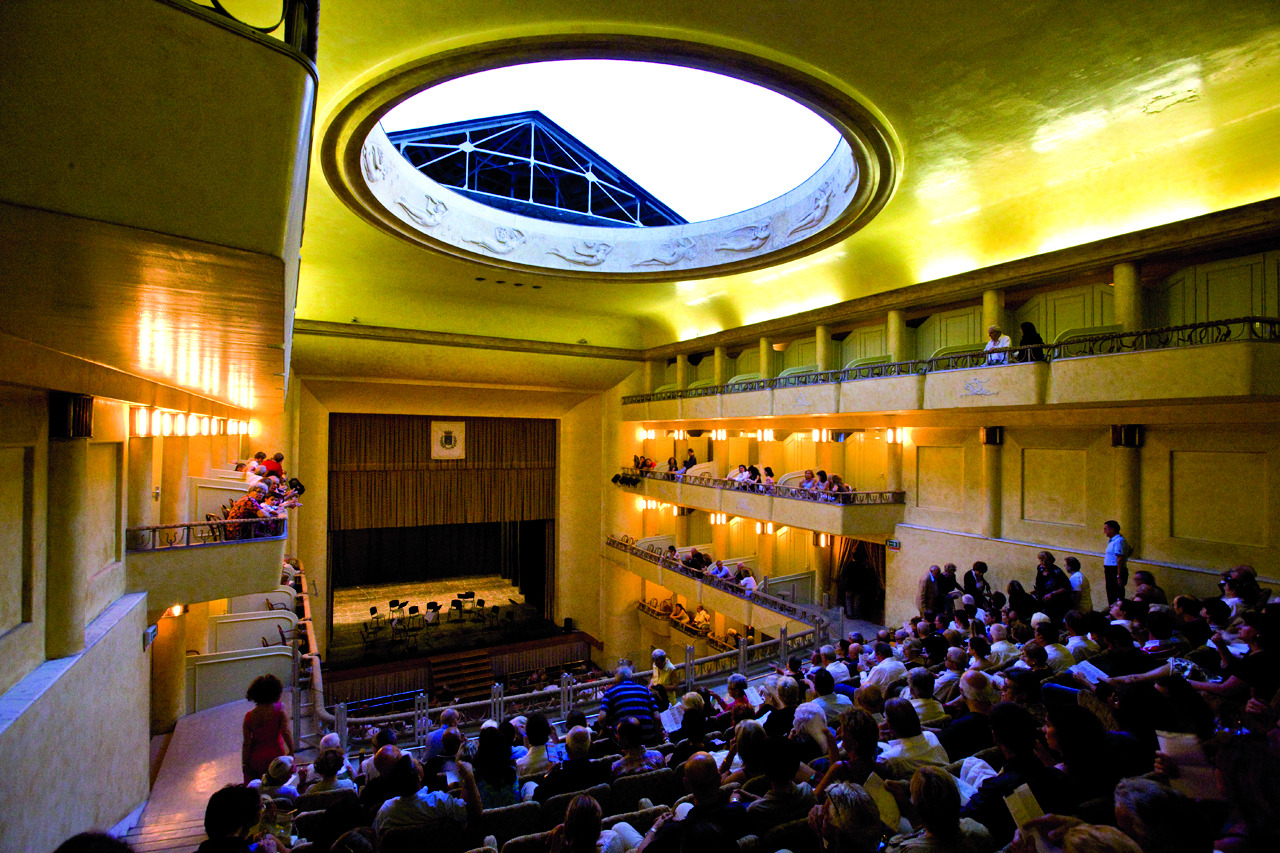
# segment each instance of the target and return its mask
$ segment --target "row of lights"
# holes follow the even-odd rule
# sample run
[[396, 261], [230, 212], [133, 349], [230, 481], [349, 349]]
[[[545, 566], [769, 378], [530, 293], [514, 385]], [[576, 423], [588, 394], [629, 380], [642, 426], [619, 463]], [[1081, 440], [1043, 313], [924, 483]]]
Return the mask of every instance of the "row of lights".
[[[774, 535], [775, 531], [773, 522], [762, 522], [756, 521], [756, 533], [761, 534]], [[784, 535], [788, 528], [785, 525], [777, 529], [777, 535]]]
[[661, 503], [655, 500], [638, 497], [636, 500], [636, 506], [638, 510], [657, 509], [660, 513], [671, 509], [672, 515], [678, 515], [679, 511], [678, 507], [674, 505], [665, 503]]
[[141, 407], [133, 407], [131, 411], [130, 432], [131, 437], [168, 436], [197, 436], [240, 435], [249, 433], [249, 423], [245, 421]]
[[[902, 444], [906, 442], [906, 428], [887, 428], [885, 432], [885, 441], [889, 444]], [[809, 435], [813, 442], [830, 442], [833, 435], [839, 432], [826, 429], [813, 429]], [[758, 441], [771, 442], [775, 441], [774, 429], [760, 429], [755, 431], [754, 436]], [[657, 430], [640, 427], [636, 430], [637, 440], [653, 440], [657, 438]], [[706, 432], [711, 440], [726, 440], [729, 432], [723, 428]], [[689, 436], [686, 430], [675, 430], [670, 435], [676, 440], [684, 440]], [[753, 437], [751, 432], [740, 432], [738, 437]]]

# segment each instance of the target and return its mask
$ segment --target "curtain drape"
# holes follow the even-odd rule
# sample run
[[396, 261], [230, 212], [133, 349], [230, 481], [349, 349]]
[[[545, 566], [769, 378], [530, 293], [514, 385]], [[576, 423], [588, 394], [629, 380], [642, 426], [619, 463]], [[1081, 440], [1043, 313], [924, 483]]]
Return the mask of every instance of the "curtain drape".
[[[556, 427], [552, 420], [347, 414], [335, 413], [330, 417], [329, 493], [329, 531], [543, 520], [555, 517]], [[465, 459], [431, 460], [431, 420], [462, 421], [465, 425]]]

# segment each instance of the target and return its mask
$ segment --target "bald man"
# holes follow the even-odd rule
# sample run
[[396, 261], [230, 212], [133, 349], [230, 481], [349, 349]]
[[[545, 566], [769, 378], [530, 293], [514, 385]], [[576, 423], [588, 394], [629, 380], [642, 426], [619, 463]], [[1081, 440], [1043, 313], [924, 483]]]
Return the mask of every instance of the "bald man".
[[369, 780], [360, 794], [360, 802], [367, 810], [376, 811], [387, 800], [398, 795], [388, 774], [403, 753], [395, 744], [388, 744], [379, 748], [372, 758], [374, 767], [378, 774]]
[[645, 849], [647, 853], [679, 853], [686, 834], [702, 824], [711, 824], [727, 837], [735, 840], [745, 836], [747, 829], [746, 810], [742, 803], [731, 802], [727, 795], [722, 795], [720, 788], [720, 775], [717, 763], [707, 752], [696, 752], [685, 763], [684, 787], [693, 797], [693, 805], [683, 804], [677, 808], [674, 814], [660, 817], [646, 837], [649, 842]]

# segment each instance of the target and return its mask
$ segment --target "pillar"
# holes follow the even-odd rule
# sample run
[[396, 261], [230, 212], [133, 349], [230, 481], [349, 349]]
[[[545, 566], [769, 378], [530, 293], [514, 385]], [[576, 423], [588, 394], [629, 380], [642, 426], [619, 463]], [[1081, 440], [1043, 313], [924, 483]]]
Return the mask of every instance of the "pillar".
[[1007, 335], [1011, 331], [1006, 327], [1004, 306], [1005, 302], [1004, 292], [1000, 290], [988, 290], [983, 292], [983, 327], [981, 331], [981, 340], [986, 341], [986, 330], [993, 325], [998, 327]]
[[836, 363], [834, 342], [829, 327], [825, 325], [818, 325], [815, 330], [816, 352], [816, 360], [819, 372], [837, 369], [840, 365]]
[[645, 376], [644, 377], [644, 394], [653, 393], [656, 388], [665, 383], [665, 361], [649, 360], [644, 363]]
[[887, 317], [886, 330], [886, 339], [888, 354], [892, 362], [903, 362], [911, 359], [911, 355], [908, 351], [908, 337], [905, 316], [901, 310], [890, 310]]
[[995, 442], [982, 444], [983, 493], [984, 497], [982, 521], [982, 536], [992, 539], [999, 539], [1001, 534], [1002, 499], [1001, 466], [1001, 445]]
[[152, 736], [174, 730], [178, 719], [186, 714], [185, 697], [187, 630], [187, 617], [185, 613], [179, 616], [168, 615], [168, 610], [149, 613], [149, 621], [157, 624], [157, 636], [151, 648], [151, 732]]
[[900, 442], [886, 444], [886, 491], [904, 491], [903, 478], [903, 465], [902, 446]]
[[690, 544], [690, 520], [691, 516], [687, 514], [680, 514], [675, 517], [674, 532], [675, 541], [678, 547], [683, 547]]
[[683, 390], [687, 388], [689, 383], [689, 370], [690, 366], [687, 354], [679, 354], [676, 358], [676, 385], [678, 389]]
[[1113, 446], [1115, 505], [1113, 517], [1121, 526], [1122, 532], [1126, 540], [1134, 550], [1134, 557], [1140, 554], [1141, 511], [1140, 488], [1140, 448], [1132, 446]]
[[1143, 297], [1138, 265], [1132, 262], [1124, 262], [1115, 265], [1113, 269], [1114, 291], [1114, 321], [1121, 326], [1123, 331], [1135, 331], [1144, 328], [1143, 311]]
[[773, 361], [774, 352], [771, 339], [762, 336], [759, 341], [759, 371], [763, 379], [774, 378]]
[[128, 440], [128, 450], [127, 527], [146, 527], [156, 524], [156, 502], [153, 497], [155, 484], [153, 469], [154, 452], [156, 439], [152, 437], [135, 437]]
[[189, 439], [185, 436], [163, 436], [162, 441], [160, 524], [176, 524], [188, 522], [188, 453]]
[[718, 346], [714, 348], [713, 359], [713, 378], [714, 384], [718, 386], [726, 384], [730, 378], [728, 370], [728, 363], [727, 348], [724, 346]]
[[87, 456], [88, 438], [50, 439], [48, 457], [48, 504], [46, 557], [47, 563], [45, 641], [47, 658], [52, 659], [74, 654], [84, 649], [85, 614], [84, 598], [90, 572], [89, 555], [82, 550], [90, 543]]

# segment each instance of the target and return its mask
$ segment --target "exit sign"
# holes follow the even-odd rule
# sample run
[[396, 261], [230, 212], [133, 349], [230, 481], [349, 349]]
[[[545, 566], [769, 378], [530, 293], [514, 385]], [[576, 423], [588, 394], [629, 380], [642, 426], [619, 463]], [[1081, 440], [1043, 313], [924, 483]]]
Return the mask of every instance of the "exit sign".
[[888, 539], [885, 544], [888, 549], [894, 551], [900, 551], [901, 545], [900, 541], [895, 539]]

